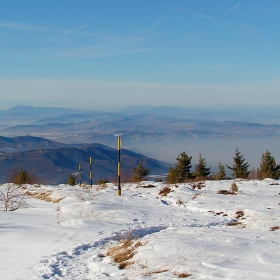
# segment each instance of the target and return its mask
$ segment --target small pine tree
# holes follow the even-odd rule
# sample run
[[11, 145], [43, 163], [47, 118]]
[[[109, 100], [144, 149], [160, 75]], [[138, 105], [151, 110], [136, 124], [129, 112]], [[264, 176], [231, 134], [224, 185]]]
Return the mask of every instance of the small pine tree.
[[67, 182], [68, 185], [72, 186], [76, 185], [76, 179], [74, 175], [72, 174], [71, 173]]
[[250, 171], [248, 171], [248, 167], [251, 165], [247, 162], [246, 163], [244, 157], [237, 148], [235, 152], [235, 156], [233, 158], [233, 166], [231, 167], [227, 165], [227, 169], [228, 167], [232, 172], [233, 179], [234, 178], [242, 178], [247, 179]]
[[171, 184], [178, 183], [182, 183], [186, 181], [186, 179], [193, 177], [190, 171], [191, 167], [192, 167], [191, 162], [192, 157], [190, 157], [184, 152], [183, 152], [179, 154], [179, 155], [176, 159], [177, 161], [174, 167], [170, 166], [168, 175], [166, 178], [166, 182]]
[[261, 180], [265, 178], [279, 179], [280, 177], [280, 165], [277, 165], [275, 159], [268, 150], [267, 150], [265, 154], [263, 154], [261, 159], [260, 166], [257, 170], [257, 178]]
[[100, 185], [104, 185], [108, 183], [108, 180], [104, 178], [99, 180], [98, 180], [97, 184]]
[[133, 179], [138, 182], [139, 182], [145, 179], [146, 176], [150, 174], [150, 170], [149, 169], [144, 167], [143, 162], [143, 160], [141, 159], [136, 167], [132, 168], [132, 172], [134, 173]]
[[13, 183], [17, 185], [27, 184], [31, 184], [35, 182], [34, 181], [31, 177], [29, 173], [24, 169], [21, 166], [20, 169], [13, 174]]
[[195, 170], [194, 168], [193, 176], [197, 178], [202, 178], [202, 179], [207, 177], [211, 172], [210, 169], [212, 168], [207, 168], [207, 162], [204, 158], [203, 159], [201, 154], [199, 154], [199, 159], [198, 164], [195, 165]]
[[214, 179], [217, 180], [225, 180], [226, 178], [226, 172], [225, 167], [220, 161], [218, 164], [218, 172], [214, 175]]
[[178, 176], [177, 172], [176, 167], [174, 167], [170, 166], [168, 172], [168, 174], [166, 178], [166, 182], [170, 184], [174, 184], [178, 182]]

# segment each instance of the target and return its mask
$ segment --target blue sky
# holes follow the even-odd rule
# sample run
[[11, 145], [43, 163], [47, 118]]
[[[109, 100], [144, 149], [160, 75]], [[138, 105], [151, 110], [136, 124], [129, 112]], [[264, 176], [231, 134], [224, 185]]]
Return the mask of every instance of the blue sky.
[[101, 0], [50, 0], [46, 1], [30, 0], [0, 0], [0, 109], [6, 109], [14, 105], [53, 106], [92, 109], [116, 109], [131, 105], [183, 106], [197, 108], [207, 107], [216, 108], [226, 108], [250, 106], [280, 106], [280, 58], [279, 54], [280, 40], [280, 2], [275, 0], [264, 1], [248, 0]]

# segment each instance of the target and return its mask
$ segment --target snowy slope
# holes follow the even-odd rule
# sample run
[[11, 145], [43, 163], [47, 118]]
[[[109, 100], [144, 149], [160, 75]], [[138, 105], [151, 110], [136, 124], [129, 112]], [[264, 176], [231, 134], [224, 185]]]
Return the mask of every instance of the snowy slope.
[[[125, 184], [122, 188], [122, 197], [116, 195], [117, 186], [109, 183], [105, 189], [100, 189], [96, 186], [90, 191], [78, 186], [70, 187], [66, 185], [52, 186], [28, 186], [32, 195], [28, 200], [30, 207], [12, 212], [0, 212], [0, 254], [1, 264], [0, 271], [1, 279], [7, 280], [40, 279], [176, 279], [183, 277], [190, 279], [280, 279], [280, 230], [274, 227], [280, 226], [280, 187], [277, 181], [268, 179], [261, 181], [235, 180], [240, 191], [235, 195], [227, 195], [217, 194], [218, 190], [229, 190], [233, 181], [207, 181], [202, 184], [189, 183], [170, 186], [171, 192], [164, 196], [158, 194], [166, 185], [162, 183], [143, 182], [140, 184]], [[132, 242], [140, 242], [140, 246], [135, 249], [133, 257], [128, 260], [129, 264], [125, 269], [120, 269], [120, 264], [113, 261], [112, 257], [107, 255], [114, 246], [119, 245], [121, 237], [138, 237]], [[45, 194], [45, 200], [38, 199], [41, 193]]]

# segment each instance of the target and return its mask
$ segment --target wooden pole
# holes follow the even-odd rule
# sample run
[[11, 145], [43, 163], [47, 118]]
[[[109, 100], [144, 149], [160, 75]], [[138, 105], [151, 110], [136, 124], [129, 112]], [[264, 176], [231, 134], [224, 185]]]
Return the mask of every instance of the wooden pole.
[[120, 173], [121, 175], [120, 170], [120, 155], [121, 139], [119, 135], [118, 137], [118, 189], [117, 193], [120, 197], [121, 195], [121, 185], [120, 181], [121, 183], [120, 176], [121, 176]]
[[90, 168], [90, 185], [92, 189], [92, 157], [89, 158]]
[[78, 167], [79, 173], [79, 184], [81, 187], [81, 166], [79, 163]]

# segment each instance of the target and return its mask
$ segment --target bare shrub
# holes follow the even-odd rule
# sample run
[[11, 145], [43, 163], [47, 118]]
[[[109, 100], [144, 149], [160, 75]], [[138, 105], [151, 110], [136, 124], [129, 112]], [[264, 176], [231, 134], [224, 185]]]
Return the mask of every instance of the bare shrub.
[[96, 200], [96, 198], [97, 194], [93, 193], [90, 191], [86, 190], [82, 191], [83, 190], [77, 190], [76, 192], [75, 190], [75, 195], [79, 200], [83, 202], [86, 201], [92, 201]]
[[26, 201], [26, 197], [27, 195], [28, 189], [23, 189], [21, 185], [7, 184], [3, 186], [2, 185], [2, 189], [0, 189], [0, 206], [3, 211], [13, 211], [17, 210], [21, 208], [28, 208], [29, 206]]
[[171, 192], [171, 188], [169, 187], [164, 187], [164, 188], [160, 190], [159, 195], [163, 196], [167, 196], [167, 194]]
[[249, 174], [248, 179], [255, 180], [253, 179], [257, 179], [257, 173], [256, 168], [255, 170], [254, 168], [250, 170]]

